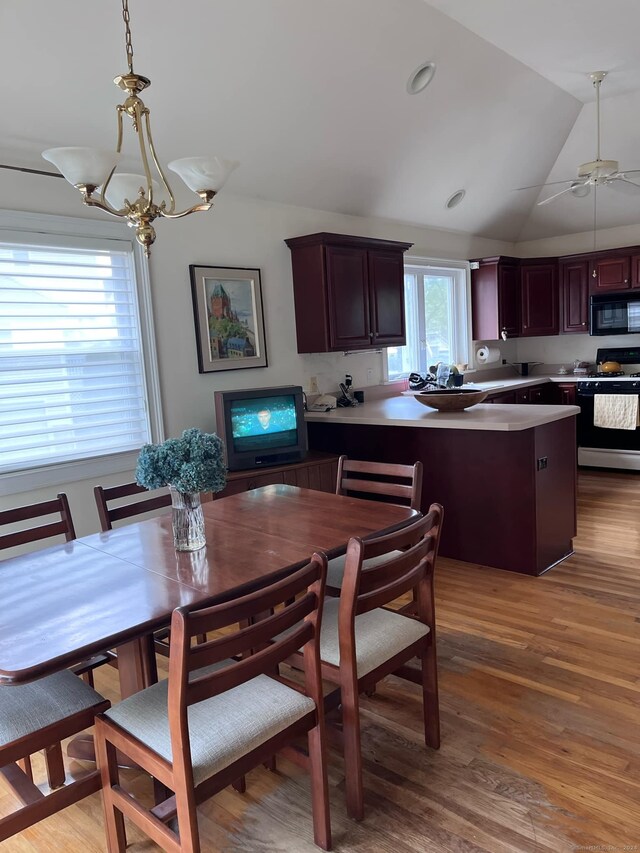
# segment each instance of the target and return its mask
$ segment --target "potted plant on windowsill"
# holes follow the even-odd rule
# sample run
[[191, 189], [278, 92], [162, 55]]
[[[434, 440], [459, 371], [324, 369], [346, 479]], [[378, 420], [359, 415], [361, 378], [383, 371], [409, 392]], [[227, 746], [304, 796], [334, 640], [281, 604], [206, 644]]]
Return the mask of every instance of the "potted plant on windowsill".
[[180, 438], [170, 438], [161, 444], [145, 444], [139, 454], [136, 470], [136, 482], [149, 489], [169, 486], [172, 500], [174, 542], [176, 550], [193, 551], [204, 547], [206, 540], [200, 493], [204, 491], [219, 492], [226, 486], [226, 468], [224, 462], [224, 448], [222, 440], [215, 433], [204, 433], [195, 427], [184, 431]]

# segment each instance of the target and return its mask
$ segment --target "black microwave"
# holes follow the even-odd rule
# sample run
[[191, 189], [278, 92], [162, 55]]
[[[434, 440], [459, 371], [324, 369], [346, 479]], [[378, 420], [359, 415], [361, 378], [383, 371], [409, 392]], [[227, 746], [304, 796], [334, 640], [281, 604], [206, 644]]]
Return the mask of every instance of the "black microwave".
[[640, 292], [626, 293], [600, 294], [591, 296], [590, 307], [590, 335], [605, 335], [640, 334]]

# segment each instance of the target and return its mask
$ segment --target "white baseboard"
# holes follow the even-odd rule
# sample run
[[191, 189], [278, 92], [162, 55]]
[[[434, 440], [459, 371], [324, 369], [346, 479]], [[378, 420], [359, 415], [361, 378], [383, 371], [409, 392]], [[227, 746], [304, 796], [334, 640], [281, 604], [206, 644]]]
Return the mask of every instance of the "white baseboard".
[[578, 464], [584, 466], [599, 467], [640, 471], [640, 451], [635, 451], [580, 447], [578, 450]]

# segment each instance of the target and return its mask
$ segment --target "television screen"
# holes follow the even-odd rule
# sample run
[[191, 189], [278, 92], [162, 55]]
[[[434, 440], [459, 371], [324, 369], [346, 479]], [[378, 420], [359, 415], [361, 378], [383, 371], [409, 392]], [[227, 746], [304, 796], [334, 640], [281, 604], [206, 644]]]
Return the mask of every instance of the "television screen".
[[235, 453], [293, 446], [297, 445], [298, 441], [296, 406], [294, 394], [288, 395], [256, 397], [232, 400], [230, 407], [231, 427], [233, 447]]

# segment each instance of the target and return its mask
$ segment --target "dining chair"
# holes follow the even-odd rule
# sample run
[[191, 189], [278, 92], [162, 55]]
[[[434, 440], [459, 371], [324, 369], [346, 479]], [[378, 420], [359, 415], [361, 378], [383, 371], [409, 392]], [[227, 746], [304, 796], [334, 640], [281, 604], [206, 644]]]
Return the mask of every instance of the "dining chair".
[[[315, 553], [308, 563], [288, 577], [239, 598], [207, 608], [177, 608], [172, 615], [169, 677], [121, 702], [96, 720], [96, 750], [102, 774], [106, 831], [110, 853], [125, 851], [126, 841], [124, 817], [129, 818], [164, 850], [196, 853], [200, 850], [196, 806], [281, 751], [309, 769], [315, 843], [329, 851], [331, 842], [324, 732], [324, 714], [318, 640], [324, 594], [326, 557]], [[168, 798], [147, 809], [120, 785], [116, 749], [136, 762], [167, 789]], [[278, 674], [278, 664], [302, 647], [304, 684], [292, 683]], [[201, 633], [232, 628], [232, 632], [192, 647], [191, 639]], [[307, 733], [308, 754], [292, 749], [292, 740]], [[168, 825], [177, 818], [178, 834]], [[290, 630], [286, 637], [274, 640], [279, 633]]]
[[[21, 803], [21, 807], [0, 820], [0, 842], [100, 789], [99, 772], [92, 771], [66, 785], [66, 775], [60, 741], [91, 726], [96, 713], [107, 709], [110, 703], [92, 688], [92, 669], [108, 661], [107, 656], [99, 655], [67, 671], [63, 671], [24, 685], [5, 685], [0, 687], [0, 773]], [[68, 543], [75, 538], [75, 531], [66, 495], [60, 492], [55, 499], [0, 511], [0, 530], [10, 525], [14, 528], [0, 534], [0, 550], [62, 535]], [[31, 755], [43, 750], [50, 792], [47, 796], [34, 784]], [[25, 522], [42, 521], [25, 528]], [[89, 684], [77, 678], [80, 673]]]
[[[420, 510], [422, 486], [423, 466], [419, 460], [412, 465], [407, 465], [348, 459], [346, 455], [339, 456], [336, 489], [336, 494], [372, 497], [396, 504], [407, 505], [413, 509]], [[329, 561], [327, 579], [327, 595], [339, 596], [344, 572], [345, 556], [341, 555]], [[368, 569], [376, 560], [366, 562], [364, 568]]]
[[[65, 670], [24, 685], [5, 685], [0, 687], [0, 774], [21, 804], [19, 808], [0, 819], [0, 842], [5, 840], [74, 803], [100, 790], [101, 784], [99, 770], [94, 769], [67, 781], [62, 752], [61, 741], [92, 726], [96, 714], [107, 710], [111, 703], [70, 671]], [[44, 750], [50, 794], [44, 794], [33, 781], [30, 755]]]
[[94, 495], [102, 531], [105, 532], [112, 529], [114, 522], [154, 510], [171, 506], [171, 497], [169, 493], [158, 494], [143, 499], [130, 501], [126, 503], [121, 503], [121, 498], [128, 498], [145, 493], [148, 494], [148, 490], [134, 482], [110, 487], [103, 487], [99, 485], [94, 487]]
[[[52, 538], [56, 536], [63, 536], [67, 542], [72, 541], [76, 536], [66, 493], [59, 493], [55, 499], [11, 508], [0, 512], [0, 529], [10, 525], [15, 528], [0, 534], [0, 551], [16, 546]], [[30, 522], [35, 519], [42, 521], [38, 526], [21, 527], [21, 522]]]
[[[340, 737], [344, 751], [347, 812], [353, 818], [360, 821], [364, 815], [359, 694], [372, 691], [379, 681], [391, 673], [415, 681], [415, 676], [406, 665], [414, 656], [420, 660], [419, 679], [422, 689], [425, 743], [436, 750], [440, 744], [433, 575], [443, 511], [439, 504], [432, 504], [427, 514], [400, 531], [366, 540], [351, 539], [347, 548], [344, 578], [340, 598], [327, 598], [324, 606], [320, 645], [323, 679], [340, 687], [327, 702], [327, 707], [339, 700], [342, 714], [342, 731]], [[391, 609], [386, 606], [409, 591], [415, 591], [415, 615]], [[363, 571], [364, 563], [375, 559], [376, 563]]]
[[[122, 498], [130, 498], [142, 494], [149, 494], [148, 490], [134, 482], [109, 487], [94, 486], [94, 495], [102, 532], [113, 530], [113, 523], [155, 510], [172, 506], [171, 496], [168, 492], [149, 496], [145, 498], [122, 503]], [[169, 654], [169, 628], [164, 628], [153, 633], [155, 651], [166, 658]], [[204, 641], [204, 637], [198, 641]]]
[[336, 494], [374, 495], [378, 497], [391, 498], [393, 503], [405, 503], [414, 509], [420, 509], [423, 467], [420, 461], [410, 465], [349, 459], [345, 454], [338, 459]]
[[[59, 493], [56, 498], [32, 504], [15, 507], [0, 511], [0, 531], [10, 525], [13, 529], [0, 534], [0, 551], [17, 546], [63, 536], [68, 543], [76, 538], [75, 530], [66, 493]], [[107, 653], [97, 655], [70, 668], [76, 675], [80, 675], [87, 683], [93, 686], [93, 670], [102, 665], [111, 662], [111, 655]], [[40, 524], [25, 526], [24, 522], [40, 521]]]

